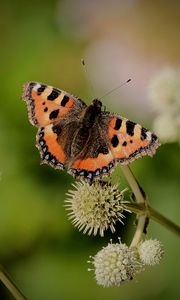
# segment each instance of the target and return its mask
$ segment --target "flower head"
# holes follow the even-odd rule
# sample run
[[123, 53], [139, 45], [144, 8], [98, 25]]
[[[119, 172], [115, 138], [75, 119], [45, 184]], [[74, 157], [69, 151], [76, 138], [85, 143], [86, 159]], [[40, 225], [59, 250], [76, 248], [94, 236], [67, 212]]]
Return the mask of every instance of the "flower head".
[[180, 128], [180, 71], [172, 68], [166, 68], [157, 75], [152, 81], [149, 88], [149, 96], [152, 104], [154, 108], [157, 112], [157, 116], [154, 121], [153, 127], [155, 131], [163, 143], [164, 142], [173, 142], [180, 141], [180, 134], [179, 136]]
[[115, 230], [114, 224], [118, 221], [122, 222], [122, 218], [124, 217], [122, 213], [124, 209], [123, 204], [126, 202], [123, 195], [125, 191], [120, 192], [117, 186], [112, 186], [110, 183], [97, 181], [91, 185], [89, 183], [82, 181], [74, 183], [75, 190], [70, 190], [67, 195], [68, 195], [68, 199], [65, 200], [66, 204], [65, 205], [69, 213], [69, 218], [73, 220], [72, 223], [81, 230], [85, 233], [97, 235], [98, 231], [101, 236], [104, 236], [104, 231], [110, 228], [113, 233]]
[[164, 251], [161, 243], [156, 239], [152, 239], [142, 242], [138, 248], [139, 256], [142, 262], [146, 265], [152, 265], [159, 264], [164, 254]]
[[160, 137], [161, 141], [165, 143], [168, 142], [176, 142], [178, 138], [180, 129], [180, 122], [178, 126], [178, 120], [168, 113], [164, 113], [159, 115], [155, 118], [153, 125], [154, 132]]
[[114, 286], [118, 286], [133, 279], [137, 272], [139, 272], [141, 268], [141, 264], [138, 261], [133, 250], [129, 249], [126, 244], [118, 243], [114, 244], [110, 243], [105, 247], [101, 249], [92, 259], [91, 263], [94, 265], [95, 271], [95, 276], [96, 280], [99, 285], [103, 285], [105, 287]]
[[154, 107], [157, 111], [162, 112], [171, 110], [173, 111], [177, 106], [180, 107], [180, 70], [177, 70], [173, 68], [168, 67], [163, 70], [158, 74], [154, 77], [150, 84], [149, 89], [149, 97]]

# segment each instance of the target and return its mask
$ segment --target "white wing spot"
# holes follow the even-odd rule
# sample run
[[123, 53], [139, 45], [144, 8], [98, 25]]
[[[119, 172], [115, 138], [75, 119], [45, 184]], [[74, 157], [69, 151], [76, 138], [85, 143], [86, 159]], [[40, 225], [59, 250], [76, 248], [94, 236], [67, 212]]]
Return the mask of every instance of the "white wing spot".
[[34, 87], [33, 89], [36, 91], [38, 90], [39, 87], [40, 89], [41, 85], [42, 84], [37, 83]]
[[150, 133], [152, 132], [148, 131], [146, 133], [146, 139], [150, 141], [151, 139], [152, 134]]

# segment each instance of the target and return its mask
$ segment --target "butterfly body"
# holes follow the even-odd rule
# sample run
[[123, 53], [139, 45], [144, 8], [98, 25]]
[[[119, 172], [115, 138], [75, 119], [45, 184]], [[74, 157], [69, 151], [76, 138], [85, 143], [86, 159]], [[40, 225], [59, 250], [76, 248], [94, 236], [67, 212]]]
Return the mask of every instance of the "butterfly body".
[[23, 99], [27, 102], [29, 118], [31, 123], [39, 128], [37, 135], [37, 146], [40, 152], [42, 163], [46, 163], [57, 169], [62, 169], [66, 168], [71, 175], [87, 178], [91, 181], [100, 176], [107, 175], [114, 166], [117, 161], [122, 164], [126, 164], [142, 156], [147, 155], [152, 156], [159, 145], [158, 137], [140, 125], [120, 116], [117, 116], [109, 112], [102, 111], [102, 104], [100, 100], [94, 99], [88, 107], [82, 100], [56, 88], [47, 85], [34, 82], [26, 83], [24, 88]]

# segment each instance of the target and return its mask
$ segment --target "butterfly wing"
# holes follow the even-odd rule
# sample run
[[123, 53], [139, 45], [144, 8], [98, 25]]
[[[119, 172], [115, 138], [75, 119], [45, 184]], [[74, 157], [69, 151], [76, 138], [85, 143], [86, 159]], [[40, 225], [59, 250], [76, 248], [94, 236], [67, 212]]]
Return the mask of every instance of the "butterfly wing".
[[156, 135], [140, 125], [120, 116], [111, 115], [109, 116], [107, 136], [108, 136], [110, 150], [115, 160], [120, 162], [122, 164], [127, 164], [133, 161], [138, 158], [146, 155], [153, 156], [156, 150], [160, 144], [158, 139]]
[[152, 133], [145, 128], [140, 125], [130, 121], [120, 116], [116, 116], [112, 114], [108, 113], [102, 113], [101, 120], [100, 118], [99, 129], [97, 125], [92, 130], [91, 135], [88, 142], [88, 147], [84, 149], [84, 156], [78, 158], [72, 165], [69, 171], [72, 175], [86, 177], [92, 180], [97, 177], [103, 175], [107, 175], [114, 166], [116, 162], [120, 162], [122, 164], [127, 164], [140, 157], [147, 155], [152, 156], [160, 144], [156, 135]]
[[62, 128], [61, 124], [66, 120], [71, 117], [79, 114], [80, 112], [86, 105], [83, 101], [61, 90], [48, 85], [35, 82], [30, 82], [25, 84], [22, 99], [27, 102], [28, 113], [29, 119], [31, 123], [39, 128], [36, 138], [36, 145], [39, 149], [42, 160], [42, 163], [46, 163], [56, 168], [60, 169], [64, 168], [64, 162], [66, 158], [63, 148], [59, 139], [60, 132]]
[[24, 85], [24, 89], [22, 99], [27, 102], [28, 113], [29, 119], [32, 124], [38, 127], [43, 127], [63, 118], [71, 109], [80, 109], [87, 105], [83, 101], [61, 90], [48, 85], [35, 82], [29, 82]]

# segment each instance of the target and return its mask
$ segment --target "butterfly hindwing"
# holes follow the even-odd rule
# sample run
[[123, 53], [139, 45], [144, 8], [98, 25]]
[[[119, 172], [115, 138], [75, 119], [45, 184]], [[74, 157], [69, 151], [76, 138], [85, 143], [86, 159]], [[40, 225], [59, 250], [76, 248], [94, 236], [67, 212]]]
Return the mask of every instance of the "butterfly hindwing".
[[104, 175], [108, 175], [109, 171], [113, 168], [114, 164], [114, 159], [111, 151], [108, 144], [107, 134], [108, 128], [107, 119], [107, 115], [101, 117], [97, 120], [93, 126], [89, 131], [89, 135], [87, 137], [87, 142], [84, 147], [80, 154], [73, 162], [69, 171], [73, 176], [78, 176], [87, 178], [91, 180], [100, 176]]
[[113, 168], [114, 164], [114, 161], [111, 153], [105, 154], [100, 153], [96, 156], [98, 157], [91, 157], [81, 160], [83, 159], [78, 159], [74, 161], [74, 162], [69, 170], [69, 173], [74, 176], [77, 177], [82, 177], [87, 178], [91, 180], [93, 180], [93, 179], [103, 175], [108, 175], [109, 171]]
[[64, 151], [61, 146], [58, 142], [57, 136], [58, 136], [56, 132], [53, 131], [53, 126], [54, 125], [50, 124], [46, 126], [41, 128], [40, 128], [37, 134], [36, 139], [36, 145], [40, 152], [41, 160], [42, 158], [42, 163], [48, 164], [56, 169], [64, 169], [65, 154]]

